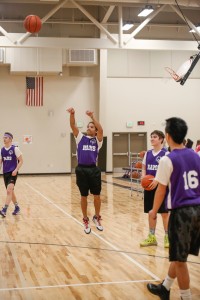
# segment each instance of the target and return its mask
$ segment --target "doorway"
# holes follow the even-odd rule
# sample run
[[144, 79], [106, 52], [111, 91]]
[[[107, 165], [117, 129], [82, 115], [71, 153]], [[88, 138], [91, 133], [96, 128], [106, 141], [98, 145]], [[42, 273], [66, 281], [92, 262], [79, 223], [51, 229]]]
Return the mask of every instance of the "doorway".
[[113, 133], [113, 172], [123, 172], [122, 168], [129, 167], [130, 165], [130, 157], [131, 153], [139, 153], [139, 152], [147, 149], [147, 136], [146, 132], [142, 132], [144, 133]]

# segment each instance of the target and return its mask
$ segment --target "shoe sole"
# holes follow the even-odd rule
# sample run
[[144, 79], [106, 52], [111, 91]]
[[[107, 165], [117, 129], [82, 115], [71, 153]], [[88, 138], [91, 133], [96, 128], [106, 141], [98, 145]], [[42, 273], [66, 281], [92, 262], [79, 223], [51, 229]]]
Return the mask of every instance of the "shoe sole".
[[0, 215], [4, 218], [7, 216], [5, 215], [0, 212]]
[[153, 244], [143, 245], [140, 244], [140, 247], [144, 247], [153, 246], [157, 246], [159, 244], [155, 243], [151, 243]]
[[90, 234], [91, 232], [91, 228], [89, 232], [86, 232], [85, 230], [83, 231], [87, 234]]
[[99, 231], [103, 231], [103, 229], [98, 229], [100, 228], [96, 227]]
[[99, 229], [96, 224], [94, 220], [92, 220], [95, 225], [95, 226], [99, 231], [103, 231], [103, 229]]

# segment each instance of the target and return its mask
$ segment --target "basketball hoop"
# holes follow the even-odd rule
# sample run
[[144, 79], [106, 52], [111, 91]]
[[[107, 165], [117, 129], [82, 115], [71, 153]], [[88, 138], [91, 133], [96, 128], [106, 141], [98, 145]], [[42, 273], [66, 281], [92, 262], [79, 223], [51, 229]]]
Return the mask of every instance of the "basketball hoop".
[[176, 82], [180, 82], [183, 78], [190, 68], [193, 61], [193, 60], [191, 57], [190, 59], [183, 63], [180, 68], [179, 68], [176, 73], [173, 69], [172, 69], [168, 67], [165, 67], [165, 69]]

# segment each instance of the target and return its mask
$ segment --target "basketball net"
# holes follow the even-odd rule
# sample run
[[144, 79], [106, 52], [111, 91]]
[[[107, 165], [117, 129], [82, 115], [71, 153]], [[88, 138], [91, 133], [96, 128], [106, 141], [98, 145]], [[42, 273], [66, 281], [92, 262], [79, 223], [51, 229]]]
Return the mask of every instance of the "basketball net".
[[168, 67], [165, 67], [165, 69], [176, 82], [180, 82], [189, 69], [192, 63], [193, 59], [190, 58], [190, 59], [183, 63], [180, 68], [179, 68], [177, 72], [175, 72], [172, 68]]

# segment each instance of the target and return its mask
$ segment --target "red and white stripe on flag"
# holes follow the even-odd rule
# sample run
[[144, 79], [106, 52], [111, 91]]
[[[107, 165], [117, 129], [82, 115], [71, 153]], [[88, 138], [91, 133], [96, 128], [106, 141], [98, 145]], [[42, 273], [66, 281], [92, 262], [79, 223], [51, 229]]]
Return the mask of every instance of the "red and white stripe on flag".
[[43, 77], [36, 76], [38, 77], [26, 77], [26, 105], [29, 106], [43, 106]]

